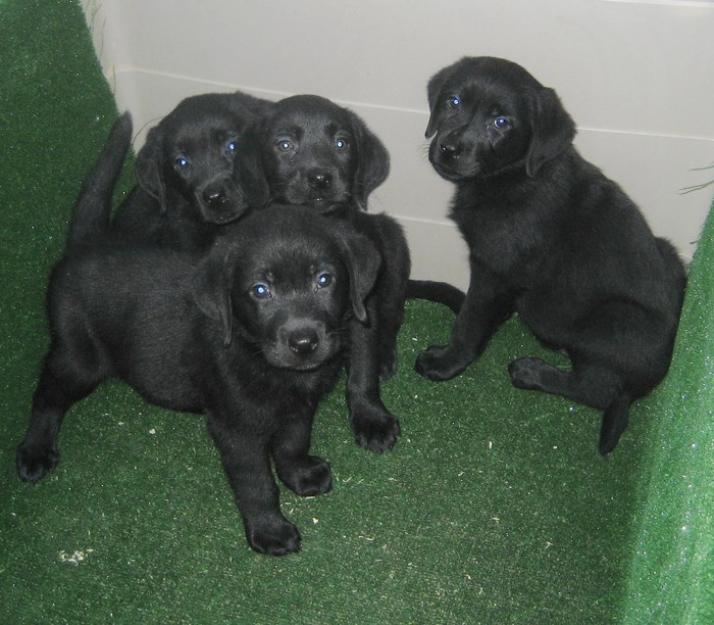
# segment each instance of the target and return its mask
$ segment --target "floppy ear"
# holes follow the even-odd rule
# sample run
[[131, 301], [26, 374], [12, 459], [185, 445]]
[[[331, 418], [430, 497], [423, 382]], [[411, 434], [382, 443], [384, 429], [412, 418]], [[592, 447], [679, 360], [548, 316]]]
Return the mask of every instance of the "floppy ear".
[[159, 127], [154, 127], [149, 132], [145, 143], [137, 155], [135, 163], [135, 173], [139, 186], [150, 195], [159, 201], [161, 213], [165, 213], [167, 209], [166, 192], [162, 169], [162, 135]]
[[230, 253], [224, 246], [215, 245], [209, 254], [199, 263], [193, 277], [193, 298], [199, 309], [209, 318], [217, 323], [222, 328], [224, 345], [229, 346], [232, 339], [232, 331], [233, 317], [231, 297]]
[[425, 133], [425, 137], [429, 138], [435, 134], [441, 115], [443, 109], [438, 100], [445, 83], [452, 70], [453, 64], [442, 69], [430, 78], [427, 88], [427, 94], [429, 106], [431, 113]]
[[238, 181], [246, 196], [249, 207], [261, 208], [270, 202], [270, 191], [266, 176], [263, 168], [259, 138], [260, 134], [260, 127], [254, 124], [245, 131], [239, 140], [239, 149], [237, 158], [238, 174]]
[[339, 243], [348, 271], [350, 282], [350, 297], [355, 317], [364, 324], [368, 320], [365, 305], [365, 300], [371, 291], [376, 280], [381, 263], [381, 256], [372, 242], [366, 237], [351, 231], [342, 230], [339, 235]]
[[565, 110], [559, 98], [554, 90], [549, 88], [541, 88], [531, 99], [530, 113], [531, 139], [526, 156], [526, 171], [528, 176], [534, 177], [543, 164], [559, 155], [571, 144], [576, 132], [575, 125], [572, 119]]
[[357, 139], [358, 155], [358, 164], [353, 183], [352, 195], [360, 209], [366, 210], [367, 197], [386, 179], [389, 173], [390, 165], [389, 155], [385, 147], [378, 137], [369, 130], [363, 120], [354, 113], [350, 111], [353, 133]]

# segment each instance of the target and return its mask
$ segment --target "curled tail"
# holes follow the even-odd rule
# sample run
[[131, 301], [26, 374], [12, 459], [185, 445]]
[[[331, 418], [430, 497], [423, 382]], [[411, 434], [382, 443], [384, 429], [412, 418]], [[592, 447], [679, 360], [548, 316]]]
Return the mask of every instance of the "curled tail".
[[409, 280], [407, 284], [407, 290], [406, 295], [408, 299], [423, 299], [445, 305], [451, 309], [456, 314], [458, 314], [465, 298], [464, 292], [448, 283], [422, 280]]
[[131, 115], [127, 111], [115, 121], [102, 151], [84, 182], [75, 204], [68, 235], [67, 248], [92, 242], [99, 234], [105, 233], [109, 227], [111, 212], [112, 196], [115, 185], [121, 173], [127, 152], [131, 143], [132, 125]]

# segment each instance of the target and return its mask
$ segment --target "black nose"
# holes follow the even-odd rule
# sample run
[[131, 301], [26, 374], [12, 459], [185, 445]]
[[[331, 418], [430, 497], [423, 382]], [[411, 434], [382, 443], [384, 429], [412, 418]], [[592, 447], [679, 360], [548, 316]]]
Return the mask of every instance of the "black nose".
[[203, 192], [203, 198], [206, 204], [214, 207], [223, 204], [226, 200], [226, 196], [225, 189], [222, 187], [213, 186], [215, 187], [207, 187]]
[[300, 329], [292, 332], [289, 337], [288, 344], [290, 349], [297, 354], [302, 355], [307, 355], [315, 351], [318, 345], [319, 340], [315, 331], [310, 329]]
[[315, 171], [308, 174], [308, 182], [310, 186], [314, 189], [328, 189], [331, 185], [332, 177], [329, 173], [322, 171]]
[[447, 143], [441, 143], [439, 147], [444, 156], [448, 158], [458, 158], [461, 152], [461, 146], [457, 144]]

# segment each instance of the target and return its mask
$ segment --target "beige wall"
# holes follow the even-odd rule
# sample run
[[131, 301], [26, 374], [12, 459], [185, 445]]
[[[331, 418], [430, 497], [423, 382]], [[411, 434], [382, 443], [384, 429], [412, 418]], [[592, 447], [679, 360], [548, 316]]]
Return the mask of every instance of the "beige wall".
[[424, 86], [432, 72], [464, 55], [499, 55], [523, 64], [543, 83], [556, 89], [580, 128], [576, 142], [582, 153], [616, 179], [640, 205], [656, 234], [671, 238], [685, 258], [691, 257], [713, 190], [681, 195], [678, 190], [714, 177], [714, 171], [690, 172], [714, 161], [714, 2], [572, 0], [274, 0], [82, 0], [97, 50], [120, 107], [132, 111], [137, 129], [153, 123], [183, 97], [200, 92], [240, 89], [274, 99], [293, 93], [318, 93], [358, 111], [385, 143], [393, 159], [389, 180], [372, 195], [370, 209], [394, 214], [406, 228], [412, 251], [414, 277], [444, 279], [465, 286], [468, 272], [465, 247], [446, 215], [451, 186], [437, 177], [428, 163], [423, 133], [428, 118]]

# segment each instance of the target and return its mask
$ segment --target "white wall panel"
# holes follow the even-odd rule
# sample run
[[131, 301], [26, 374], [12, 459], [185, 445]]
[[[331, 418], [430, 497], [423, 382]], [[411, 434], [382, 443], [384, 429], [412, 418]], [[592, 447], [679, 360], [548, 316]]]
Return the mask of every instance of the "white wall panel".
[[120, 107], [132, 110], [137, 128], [160, 117], [185, 96], [200, 92], [242, 89], [274, 99], [292, 93], [320, 93], [356, 110], [385, 142], [393, 159], [390, 179], [372, 196], [371, 211], [386, 211], [398, 217], [407, 229], [414, 259], [413, 276], [448, 279], [465, 286], [467, 279], [466, 250], [446, 217], [450, 186], [435, 175], [426, 159], [423, 133], [427, 117], [425, 86], [430, 74], [461, 56], [487, 54], [507, 57], [526, 66], [543, 83], [556, 88], [581, 129], [576, 142], [584, 155], [617, 180], [640, 205], [657, 235], [670, 236], [685, 257], [690, 257], [711, 197], [710, 190], [681, 196], [678, 190], [714, 175], [688, 171], [714, 162], [714, 8], [710, 3], [615, 2], [602, 0], [513, 0], [508, 3], [485, 0], [339, 0], [272, 0], [268, 2], [232, 0], [83, 0], [102, 65], [115, 90]]

